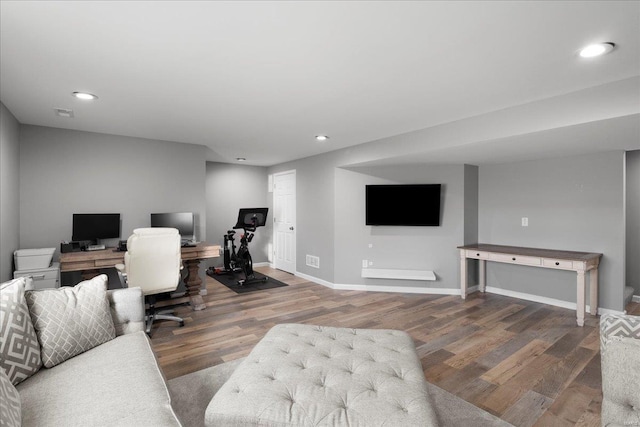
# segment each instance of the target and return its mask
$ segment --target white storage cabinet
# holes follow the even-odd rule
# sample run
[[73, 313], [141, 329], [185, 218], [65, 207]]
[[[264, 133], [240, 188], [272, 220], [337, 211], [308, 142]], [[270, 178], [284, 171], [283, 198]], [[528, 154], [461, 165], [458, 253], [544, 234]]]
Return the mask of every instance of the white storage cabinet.
[[53, 262], [50, 267], [41, 269], [18, 270], [14, 271], [14, 279], [20, 277], [31, 277], [33, 281], [33, 285], [35, 290], [50, 288], [58, 288], [60, 285], [60, 266], [58, 262]]
[[52, 258], [56, 248], [39, 248], [37, 249], [19, 249], [14, 252], [14, 261], [15, 265], [14, 278], [23, 277], [31, 277], [33, 281], [34, 289], [56, 288], [60, 286], [60, 266], [58, 262], [52, 263]]

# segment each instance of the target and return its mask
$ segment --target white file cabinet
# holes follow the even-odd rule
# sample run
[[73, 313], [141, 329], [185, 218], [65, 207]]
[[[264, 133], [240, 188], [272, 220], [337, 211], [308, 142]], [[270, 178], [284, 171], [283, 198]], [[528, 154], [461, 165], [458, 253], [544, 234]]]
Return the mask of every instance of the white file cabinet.
[[57, 288], [60, 286], [60, 266], [58, 262], [53, 262], [50, 267], [41, 269], [18, 270], [14, 272], [14, 278], [29, 276], [32, 277], [34, 289]]

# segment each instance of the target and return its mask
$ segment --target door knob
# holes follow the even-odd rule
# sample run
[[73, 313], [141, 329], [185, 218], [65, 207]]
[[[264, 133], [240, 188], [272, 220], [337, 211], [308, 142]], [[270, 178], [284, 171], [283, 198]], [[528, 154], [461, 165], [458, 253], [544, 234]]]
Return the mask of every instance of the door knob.
[[294, 230], [294, 227], [292, 226], [288, 228], [290, 229], [288, 230]]

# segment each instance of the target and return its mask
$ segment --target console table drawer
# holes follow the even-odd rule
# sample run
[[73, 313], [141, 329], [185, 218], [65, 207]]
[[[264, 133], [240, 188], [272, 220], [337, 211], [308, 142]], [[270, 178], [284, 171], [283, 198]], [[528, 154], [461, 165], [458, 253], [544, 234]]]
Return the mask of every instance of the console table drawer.
[[543, 259], [542, 265], [545, 267], [552, 268], [569, 269], [573, 269], [573, 262], [568, 260], [552, 259]]
[[489, 259], [494, 261], [501, 262], [520, 264], [529, 265], [535, 265], [539, 266], [542, 265], [541, 260], [539, 257], [522, 256], [506, 254], [490, 253]]
[[489, 259], [489, 254], [488, 252], [478, 251], [467, 250], [466, 253], [466, 258], [483, 259]]

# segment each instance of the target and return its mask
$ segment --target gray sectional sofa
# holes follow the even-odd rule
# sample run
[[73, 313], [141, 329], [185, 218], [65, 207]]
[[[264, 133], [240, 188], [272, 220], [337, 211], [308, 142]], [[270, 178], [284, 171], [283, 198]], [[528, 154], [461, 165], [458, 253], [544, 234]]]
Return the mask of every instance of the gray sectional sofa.
[[603, 427], [616, 427], [633, 426], [640, 427], [640, 316], [613, 314], [602, 314], [600, 321], [600, 339], [603, 399], [601, 419]]
[[[142, 291], [138, 288], [106, 291], [106, 276], [99, 277], [70, 288], [58, 290], [36, 291], [21, 290], [25, 285], [14, 280], [3, 284], [0, 293], [2, 298], [1, 313], [3, 343], [0, 352], [0, 412], [4, 425], [31, 426], [181, 426], [180, 422], [172, 409], [170, 396], [163, 376], [144, 330], [144, 315]], [[67, 332], [50, 328], [50, 324], [57, 322], [56, 318], [69, 325]], [[29, 337], [29, 320], [32, 324], [38, 341], [33, 343], [33, 336]], [[89, 328], [88, 324], [98, 324], [98, 330]], [[30, 316], [23, 316], [25, 308]], [[35, 350], [39, 347], [39, 358]]]

